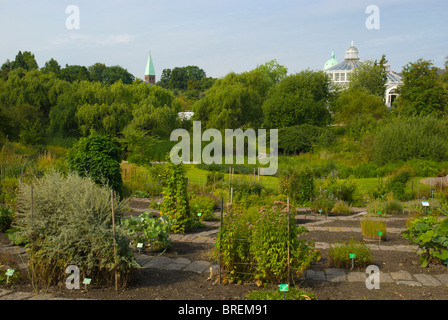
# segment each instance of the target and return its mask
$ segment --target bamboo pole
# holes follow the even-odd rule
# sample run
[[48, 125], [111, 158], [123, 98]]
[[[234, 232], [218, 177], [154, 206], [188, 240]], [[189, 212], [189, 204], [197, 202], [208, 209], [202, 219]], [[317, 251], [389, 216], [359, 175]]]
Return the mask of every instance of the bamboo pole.
[[115, 226], [114, 206], [114, 194], [112, 189], [111, 191], [111, 199], [112, 219], [113, 236], [114, 248], [114, 255], [115, 265], [114, 269], [115, 275], [115, 290], [116, 292], [118, 291], [118, 287], [117, 268], [117, 250], [116, 245]]
[[290, 284], [290, 243], [289, 245], [290, 239], [290, 209], [289, 196], [287, 199], [287, 220], [288, 218], [287, 225], [288, 232], [287, 247], [287, 259], [288, 280], [288, 287]]
[[[221, 197], [221, 202], [220, 219], [220, 234], [219, 232], [220, 239], [221, 240], [222, 239], [223, 221], [223, 208], [224, 206], [223, 201], [223, 197]], [[220, 241], [219, 250], [220, 257], [219, 262], [219, 282], [217, 283], [221, 284], [221, 260], [222, 262], [221, 253], [221, 241]]]
[[34, 206], [34, 203], [33, 186], [31, 186], [31, 221], [33, 224], [33, 218], [34, 208], [33, 210]]

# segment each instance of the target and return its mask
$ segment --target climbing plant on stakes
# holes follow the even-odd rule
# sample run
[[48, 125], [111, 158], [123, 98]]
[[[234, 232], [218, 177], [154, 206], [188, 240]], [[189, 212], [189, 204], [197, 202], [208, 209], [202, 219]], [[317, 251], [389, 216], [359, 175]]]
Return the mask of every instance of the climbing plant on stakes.
[[171, 230], [175, 233], [181, 233], [186, 231], [190, 226], [193, 220], [191, 215], [187, 190], [187, 179], [183, 165], [181, 164], [176, 165], [168, 160], [167, 173], [165, 182], [166, 184], [163, 190], [163, 200], [161, 208], [161, 213], [168, 215], [173, 224]]

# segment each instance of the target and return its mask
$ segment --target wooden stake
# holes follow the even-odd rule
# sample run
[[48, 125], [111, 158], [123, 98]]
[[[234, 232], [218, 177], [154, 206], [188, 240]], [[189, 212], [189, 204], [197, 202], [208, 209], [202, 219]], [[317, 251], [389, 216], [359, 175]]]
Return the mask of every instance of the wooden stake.
[[[221, 203], [220, 220], [220, 230], [219, 237], [220, 235], [220, 240], [222, 239], [223, 225], [223, 197], [221, 197]], [[219, 264], [219, 285], [221, 282], [221, 259], [222, 261], [221, 254], [221, 240], [220, 242], [219, 251], [220, 255]]]
[[115, 265], [114, 269], [115, 273], [115, 289], [116, 293], [118, 290], [118, 286], [117, 269], [117, 253], [115, 231], [115, 226], [114, 207], [114, 194], [112, 189], [111, 191], [111, 200], [112, 218], [113, 237], [114, 247], [114, 253]]
[[290, 284], [290, 247], [289, 243], [290, 239], [290, 211], [289, 196], [287, 199], [287, 220], [288, 218], [287, 225], [288, 232], [287, 247], [287, 259], [288, 277], [288, 287]]
[[31, 186], [31, 220], [33, 223], [33, 214], [34, 208], [33, 210], [34, 205], [34, 201], [33, 197], [34, 199], [33, 192], [33, 186]]

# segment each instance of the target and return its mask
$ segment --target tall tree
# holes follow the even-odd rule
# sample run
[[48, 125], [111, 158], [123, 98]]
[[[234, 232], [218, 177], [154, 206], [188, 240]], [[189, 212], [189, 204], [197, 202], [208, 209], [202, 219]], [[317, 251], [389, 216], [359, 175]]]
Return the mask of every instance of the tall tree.
[[103, 82], [108, 85], [110, 85], [121, 80], [123, 84], [132, 84], [132, 83], [135, 79], [135, 77], [125, 69], [120, 66], [109, 66], [111, 67], [106, 67], [102, 74], [103, 76]]
[[51, 58], [50, 60], [46, 62], [44, 66], [41, 70], [42, 72], [47, 73], [53, 72], [55, 75], [59, 75], [60, 71], [61, 71], [61, 67], [57, 61], [55, 59]]
[[263, 118], [263, 113], [261, 107], [266, 97], [269, 86], [267, 79], [259, 70], [254, 70], [240, 74], [230, 73], [223, 78], [217, 80], [210, 89], [206, 91], [205, 96], [193, 105], [193, 110], [195, 113], [193, 119], [202, 121], [203, 125], [207, 128], [215, 128], [219, 130], [247, 127], [258, 128], [262, 124]]
[[85, 66], [75, 65], [70, 65], [66, 64], [65, 68], [62, 69], [60, 73], [60, 78], [69, 82], [82, 81], [89, 81], [89, 74], [88, 70]]
[[448, 96], [438, 76], [438, 70], [430, 61], [419, 59], [418, 61], [405, 65], [403, 69], [403, 80], [404, 84], [396, 90], [399, 95], [396, 101], [396, 112], [403, 115], [427, 115], [431, 114], [439, 116], [447, 114], [448, 100]]
[[282, 65], [279, 64], [276, 59], [269, 61], [262, 65], [258, 65], [256, 69], [260, 71], [267, 76], [270, 81], [271, 81], [273, 85], [278, 83], [286, 77], [288, 71], [286, 67]]
[[386, 67], [387, 61], [384, 54], [380, 61], [374, 60], [376, 61], [369, 60], [365, 61], [358, 67], [352, 72], [350, 83], [350, 87], [355, 88], [362, 88], [366, 89], [369, 93], [375, 95], [384, 99], [386, 89], [387, 75], [387, 71]]
[[333, 95], [330, 89], [330, 79], [324, 72], [306, 70], [299, 73], [287, 76], [278, 84], [271, 89], [267, 98], [263, 105], [264, 123], [267, 128], [279, 129], [285, 127], [306, 124], [321, 126], [329, 124], [330, 120], [330, 114], [327, 106], [333, 100]]
[[96, 63], [93, 65], [88, 67], [89, 72], [91, 81], [102, 82], [104, 81], [104, 76], [103, 74], [106, 68], [106, 65], [102, 63]]
[[26, 52], [23, 52], [23, 58], [27, 66], [27, 70], [35, 70], [39, 69], [37, 62], [35, 59], [35, 55], [28, 51], [24, 51]]

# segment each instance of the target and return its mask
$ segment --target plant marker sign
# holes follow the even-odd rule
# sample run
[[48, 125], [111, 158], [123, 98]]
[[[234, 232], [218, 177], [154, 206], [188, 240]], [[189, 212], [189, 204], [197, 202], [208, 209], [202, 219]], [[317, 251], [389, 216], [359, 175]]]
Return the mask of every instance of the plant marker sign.
[[202, 213], [198, 212], [200, 213], [197, 213], [198, 217], [201, 217]]
[[143, 243], [137, 243], [137, 247], [140, 254], [141, 251], [141, 248], [143, 248]]
[[285, 292], [289, 291], [289, 285], [287, 284], [280, 284], [279, 287], [279, 291], [282, 292], [283, 292], [284, 300], [286, 300]]
[[352, 269], [354, 269], [354, 259], [356, 258], [356, 254], [354, 253], [349, 253], [349, 257], [352, 261]]
[[83, 283], [85, 285], [85, 289], [87, 292], [87, 285], [90, 285], [91, 281], [91, 278], [84, 278]]
[[378, 232], [379, 238], [379, 243], [381, 241], [381, 237], [383, 234], [384, 233], [380, 231]]
[[9, 277], [13, 275], [15, 271], [16, 270], [11, 269], [7, 269], [6, 273], [5, 274], [7, 277], [6, 285], [7, 284], [9, 283]]

